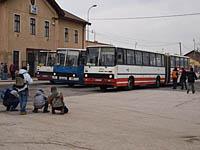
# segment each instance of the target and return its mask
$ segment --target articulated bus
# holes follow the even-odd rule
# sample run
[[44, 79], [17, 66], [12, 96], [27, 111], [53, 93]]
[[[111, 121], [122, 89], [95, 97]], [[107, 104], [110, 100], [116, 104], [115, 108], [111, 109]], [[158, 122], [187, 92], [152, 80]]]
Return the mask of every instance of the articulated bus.
[[84, 84], [83, 78], [84, 76], [84, 65], [86, 58], [86, 50], [82, 49], [63, 48], [59, 48], [57, 51], [57, 63], [54, 67], [53, 72], [53, 76], [51, 82], [54, 83], [67, 84], [70, 86], [72, 86], [76, 84], [80, 84], [80, 85]]
[[39, 64], [38, 62], [36, 77], [37, 75], [38, 80], [50, 80], [52, 79], [53, 71], [53, 66], [55, 65], [56, 59], [56, 52], [54, 51], [40, 51], [39, 56], [39, 61], [38, 59]]
[[118, 47], [100, 46], [87, 47], [87, 60], [86, 65], [84, 69], [84, 79], [85, 85], [90, 85], [99, 86], [103, 91], [109, 87], [126, 87], [131, 90], [134, 86], [155, 85], [156, 87], [160, 87], [160, 85], [165, 85], [171, 83], [171, 74], [174, 67], [181, 67], [188, 68], [189, 61], [189, 57], [176, 56], [172, 56], [164, 54], [138, 50], [128, 49]]

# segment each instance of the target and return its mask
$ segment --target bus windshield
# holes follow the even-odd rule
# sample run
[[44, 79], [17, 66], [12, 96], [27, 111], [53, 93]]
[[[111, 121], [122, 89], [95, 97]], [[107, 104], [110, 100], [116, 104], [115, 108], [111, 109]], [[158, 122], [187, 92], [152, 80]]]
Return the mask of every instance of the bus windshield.
[[78, 66], [78, 65], [79, 51], [68, 51], [68, 53], [66, 59], [66, 66]]
[[87, 53], [87, 65], [90, 66], [114, 66], [115, 62], [115, 50], [114, 48], [110, 48], [104, 47], [106, 48], [88, 48]]
[[55, 56], [56, 54], [52, 52], [40, 52], [39, 57], [39, 65], [42, 66], [53, 66], [55, 64], [56, 60]]
[[80, 52], [79, 51], [71, 50], [59, 50], [57, 56], [57, 64], [63, 66], [78, 66], [79, 54]]

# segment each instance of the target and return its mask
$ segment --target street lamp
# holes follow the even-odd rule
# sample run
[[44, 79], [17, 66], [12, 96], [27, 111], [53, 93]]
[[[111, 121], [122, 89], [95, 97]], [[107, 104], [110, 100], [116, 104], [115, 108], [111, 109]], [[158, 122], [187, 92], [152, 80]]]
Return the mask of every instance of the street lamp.
[[[90, 21], [89, 18], [89, 14], [91, 9], [97, 7], [97, 5], [93, 5], [88, 9], [87, 16], [87, 21], [89, 22]], [[87, 27], [87, 39], [89, 42], [89, 24]]]

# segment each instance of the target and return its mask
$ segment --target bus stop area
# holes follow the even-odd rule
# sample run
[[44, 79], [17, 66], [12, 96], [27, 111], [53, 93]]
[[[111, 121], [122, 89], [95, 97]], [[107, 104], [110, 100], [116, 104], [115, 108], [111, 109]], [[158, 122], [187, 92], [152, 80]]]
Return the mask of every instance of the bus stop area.
[[[66, 103], [70, 110], [69, 114], [63, 115], [56, 115], [39, 113], [34, 115], [32, 112], [32, 104], [31, 100], [34, 93], [38, 87], [44, 89], [48, 93], [51, 84], [37, 83], [30, 87], [30, 93], [31, 95], [28, 107], [28, 115], [24, 116], [20, 116], [18, 112], [6, 112], [4, 107], [0, 104], [0, 150], [9, 150], [13, 149], [18, 150], [104, 150], [200, 150], [200, 82], [198, 81], [196, 85], [197, 90], [195, 94], [188, 94], [180, 89], [174, 90], [170, 87], [154, 88], [141, 88], [130, 91], [114, 90], [110, 90], [107, 92], [101, 92], [96, 88], [77, 87], [71, 88], [62, 85], [58, 85], [59, 90], [63, 92]], [[6, 85], [0, 85], [0, 89], [6, 87]]]

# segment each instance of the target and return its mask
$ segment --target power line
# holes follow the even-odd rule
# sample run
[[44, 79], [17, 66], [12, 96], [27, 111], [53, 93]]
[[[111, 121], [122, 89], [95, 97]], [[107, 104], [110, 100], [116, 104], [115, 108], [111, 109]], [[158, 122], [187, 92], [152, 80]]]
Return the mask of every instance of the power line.
[[108, 20], [106, 21], [117, 20], [132, 20], [147, 19], [153, 19], [168, 18], [183, 17], [189, 16], [193, 16], [200, 15], [200, 12], [195, 13], [181, 14], [168, 15], [154, 16], [137, 17], [122, 17], [116, 18], [118, 17], [114, 18], [95, 18], [91, 20], [100, 20], [98, 21], [102, 20], [104, 21]]

